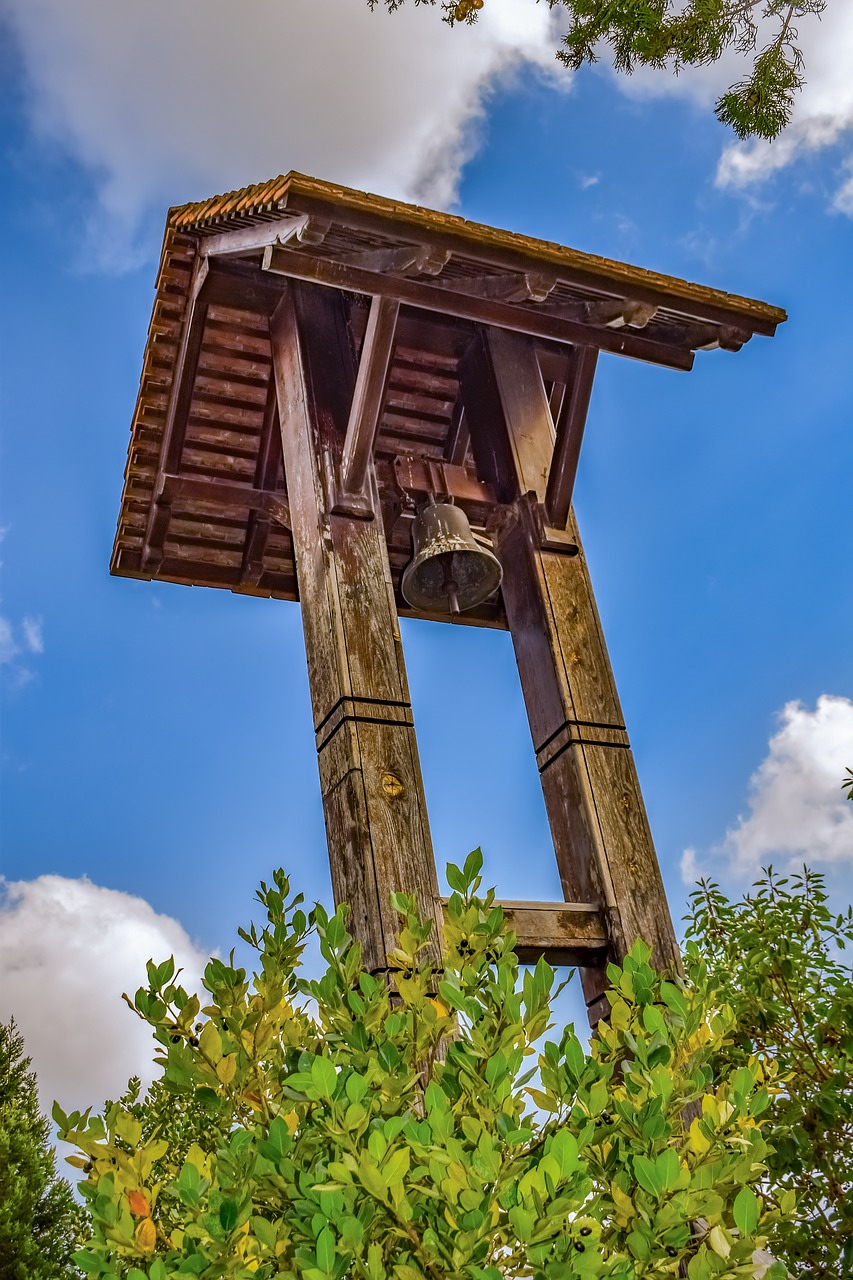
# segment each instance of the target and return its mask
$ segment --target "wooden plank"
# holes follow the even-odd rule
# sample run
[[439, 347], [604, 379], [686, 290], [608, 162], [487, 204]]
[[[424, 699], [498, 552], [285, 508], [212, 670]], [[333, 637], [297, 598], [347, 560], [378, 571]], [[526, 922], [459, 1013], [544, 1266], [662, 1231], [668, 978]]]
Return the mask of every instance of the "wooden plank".
[[169, 506], [174, 502], [190, 502], [209, 505], [217, 509], [239, 511], [262, 510], [285, 527], [290, 527], [290, 513], [288, 503], [284, 495], [256, 490], [251, 487], [203, 478], [171, 475], [163, 477], [159, 500]]
[[[208, 273], [206, 262], [197, 259], [189, 292], [167, 408], [160, 450], [159, 470], [163, 472], [176, 472], [191, 394], [192, 384], [200, 350], [206, 304], [199, 301]], [[155, 572], [162, 556], [163, 540], [168, 523], [168, 510], [166, 506], [152, 503], [142, 549], [142, 564]]]
[[271, 246], [264, 252], [263, 269], [269, 272], [338, 289], [394, 298], [415, 307], [556, 341], [592, 345], [604, 350], [682, 370], [689, 370], [694, 362], [692, 352], [623, 330], [599, 329], [547, 312], [541, 307], [530, 309], [499, 301], [465, 294], [460, 281], [453, 281], [453, 287], [372, 272], [329, 259], [319, 258], [285, 247]]
[[340, 481], [336, 510], [349, 510], [354, 514], [373, 514], [367, 482], [393, 350], [399, 303], [393, 298], [373, 297], [371, 304], [343, 446]]
[[516, 953], [521, 963], [534, 964], [541, 956], [554, 966], [600, 966], [606, 959], [609, 943], [607, 924], [602, 912], [595, 904], [497, 900], [494, 905], [503, 908], [508, 928], [516, 934]]
[[596, 348], [577, 347], [573, 358], [567, 392], [561, 399], [559, 414], [555, 417], [556, 435], [553, 456], [549, 472], [545, 500], [545, 507], [550, 523], [559, 528], [565, 528], [567, 523], [597, 361]]
[[[331, 513], [323, 458], [339, 465], [356, 380], [342, 295], [296, 283], [287, 290], [273, 321], [273, 354], [287, 489], [291, 508], [293, 537], [335, 901], [351, 904], [350, 927], [361, 944], [367, 968], [377, 971], [387, 969], [387, 953], [394, 948], [398, 922], [388, 900], [392, 890], [414, 892], [425, 915], [436, 922], [434, 957], [438, 961], [441, 910], [393, 589], [382, 522]], [[370, 463], [367, 478], [376, 502], [376, 479]]]
[[[545, 498], [547, 469], [541, 462], [552, 446], [553, 423], [533, 344], [522, 335], [489, 335], [463, 366], [463, 394], [479, 473], [498, 490], [516, 499], [513, 513], [495, 527], [496, 550], [504, 569], [502, 594], [513, 641], [565, 899], [595, 903], [606, 916], [612, 957], [619, 960], [639, 936], [652, 947], [654, 963], [664, 970], [678, 970], [680, 958], [584, 556], [571, 557], [544, 549], [534, 511]], [[592, 1024], [607, 1013], [604, 970], [600, 966], [584, 968], [582, 978]], [[577, 528], [571, 516], [567, 534], [577, 543]]]
[[489, 507], [495, 506], [494, 490], [464, 468], [438, 459], [434, 460], [421, 457], [398, 456], [394, 461], [394, 472], [397, 484], [406, 492], [421, 495], [431, 494], [438, 499], [453, 499], [463, 503], [479, 503]]
[[299, 229], [307, 225], [307, 215], [299, 215], [222, 232], [204, 237], [200, 242], [199, 251], [204, 258], [246, 254], [257, 252], [276, 242], [286, 243], [298, 234]]

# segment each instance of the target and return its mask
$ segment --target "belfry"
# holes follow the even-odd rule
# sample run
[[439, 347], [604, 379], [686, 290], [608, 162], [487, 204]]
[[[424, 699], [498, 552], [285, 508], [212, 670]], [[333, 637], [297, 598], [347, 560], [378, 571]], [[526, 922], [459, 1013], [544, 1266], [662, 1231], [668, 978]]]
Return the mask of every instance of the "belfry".
[[523, 958], [579, 965], [591, 1022], [604, 1013], [605, 966], [642, 936], [662, 969], [678, 967], [678, 949], [572, 506], [572, 491], [599, 351], [689, 371], [697, 350], [737, 350], [755, 334], [770, 336], [786, 314], [775, 307], [610, 260], [293, 174], [169, 212], [111, 567], [114, 574], [300, 601], [334, 895], [351, 906], [351, 924], [371, 971], [385, 970], [397, 924], [388, 897], [394, 889], [415, 892], [439, 934], [442, 914], [398, 621], [401, 614], [510, 630], [565, 901], [505, 903]]

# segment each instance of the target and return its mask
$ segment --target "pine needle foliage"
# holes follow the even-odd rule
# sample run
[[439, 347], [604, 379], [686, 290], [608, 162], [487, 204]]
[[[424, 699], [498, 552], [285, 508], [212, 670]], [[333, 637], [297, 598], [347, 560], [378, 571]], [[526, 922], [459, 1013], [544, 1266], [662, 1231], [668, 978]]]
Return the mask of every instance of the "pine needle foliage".
[[0, 1280], [70, 1280], [80, 1274], [71, 1261], [78, 1229], [82, 1226], [80, 1209], [75, 1205], [68, 1183], [56, 1177], [54, 1155], [49, 1143], [49, 1122], [40, 1114], [35, 1076], [25, 1055], [23, 1039], [13, 1020], [0, 1024]]
[[[745, 59], [746, 74], [721, 95], [714, 110], [718, 120], [743, 140], [750, 137], [775, 139], [790, 121], [795, 99], [804, 82], [804, 63], [796, 24], [802, 18], [823, 13], [827, 0], [557, 0], [543, 0], [552, 8], [566, 9], [569, 28], [555, 57], [573, 71], [597, 61], [606, 50], [617, 72], [631, 74], [638, 66], [669, 70], [676, 74], [687, 68], [711, 65], [731, 51]], [[444, 20], [450, 24], [475, 23], [487, 0], [439, 0]], [[367, 0], [371, 10], [382, 3], [391, 12], [399, 9], [405, 0]], [[438, 0], [414, 0], [415, 4], [435, 5]]]

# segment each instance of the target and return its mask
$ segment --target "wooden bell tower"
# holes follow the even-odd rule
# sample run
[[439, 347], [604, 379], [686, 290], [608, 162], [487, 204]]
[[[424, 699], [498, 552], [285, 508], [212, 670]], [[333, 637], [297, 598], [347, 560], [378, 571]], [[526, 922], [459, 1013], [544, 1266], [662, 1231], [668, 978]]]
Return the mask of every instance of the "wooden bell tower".
[[642, 936], [663, 969], [678, 967], [678, 950], [571, 502], [572, 490], [599, 351], [689, 371], [697, 348], [737, 350], [754, 334], [772, 335], [785, 313], [767, 304], [293, 174], [169, 212], [111, 569], [114, 573], [300, 601], [334, 894], [349, 904], [368, 968], [384, 970], [397, 925], [388, 900], [392, 890], [414, 891], [439, 926], [442, 914], [397, 615], [413, 613], [399, 592], [417, 506], [432, 498], [461, 506], [477, 536], [489, 540], [504, 570], [501, 591], [455, 621], [510, 629], [566, 902], [506, 904], [524, 958], [580, 965], [591, 1022], [603, 1013], [604, 966]]

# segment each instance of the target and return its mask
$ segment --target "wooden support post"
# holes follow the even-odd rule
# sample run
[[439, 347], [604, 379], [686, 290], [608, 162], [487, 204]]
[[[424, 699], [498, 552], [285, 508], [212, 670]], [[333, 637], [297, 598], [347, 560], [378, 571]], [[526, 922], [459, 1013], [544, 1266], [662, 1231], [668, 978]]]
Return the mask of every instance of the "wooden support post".
[[[436, 920], [435, 959], [439, 957], [440, 902], [383, 524], [332, 512], [332, 475], [339, 466], [356, 378], [342, 295], [334, 291], [294, 282], [287, 290], [271, 324], [278, 407], [334, 893], [336, 902], [347, 901], [351, 906], [350, 928], [363, 947], [365, 965], [372, 971], [384, 970], [398, 930], [388, 897], [394, 891], [414, 892], [426, 917]], [[376, 479], [371, 461], [365, 478], [376, 500]]]
[[[513, 503], [512, 514], [497, 530], [497, 550], [504, 569], [503, 596], [513, 641], [565, 898], [598, 905], [606, 914], [611, 956], [619, 961], [639, 936], [652, 947], [654, 964], [670, 972], [679, 969], [680, 958], [584, 556], [569, 556], [543, 546], [536, 507], [544, 501], [553, 448], [553, 422], [532, 341], [521, 335], [489, 329], [473, 346], [463, 365], [462, 382], [466, 416], [481, 477], [495, 487], [502, 502]], [[591, 1022], [606, 1014], [604, 966], [581, 971]], [[567, 532], [577, 541], [576, 525], [570, 512]]]

